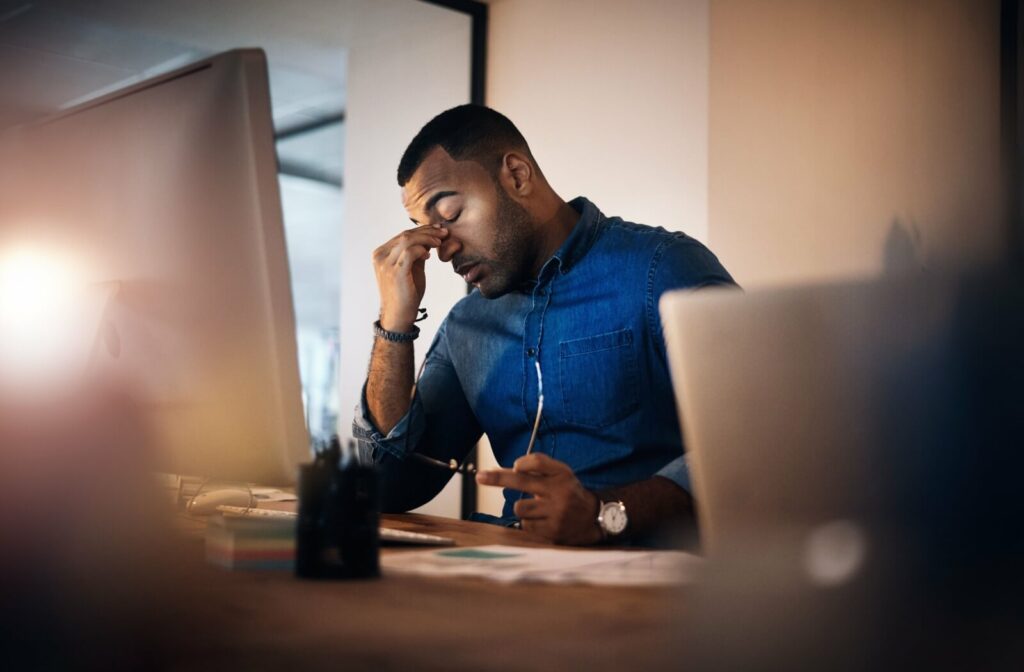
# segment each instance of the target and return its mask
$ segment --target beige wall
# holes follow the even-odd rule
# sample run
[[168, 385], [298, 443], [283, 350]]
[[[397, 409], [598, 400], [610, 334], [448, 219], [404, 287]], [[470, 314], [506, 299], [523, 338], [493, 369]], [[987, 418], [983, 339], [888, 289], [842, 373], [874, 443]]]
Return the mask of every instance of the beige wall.
[[878, 274], [885, 268], [970, 262], [990, 256], [1000, 246], [998, 96], [999, 3], [994, 0], [772, 0], [713, 0], [711, 12], [709, 217], [710, 243], [741, 283], [752, 285]]
[[552, 185], [565, 199], [585, 194], [607, 214], [689, 233], [703, 240], [706, 235], [707, 144], [707, 0], [646, 0], [638, 3], [615, 0], [494, 0], [491, 4], [487, 103], [510, 117], [520, 127]]
[[[525, 135], [546, 176], [564, 199], [585, 194], [607, 214], [683, 232], [705, 241], [707, 237], [707, 138], [708, 0], [647, 0], [639, 3], [614, 0], [492, 0], [490, 7], [487, 103], [510, 117]], [[480, 509], [494, 514], [501, 510], [501, 492], [485, 487], [480, 494]], [[494, 464], [486, 443], [481, 449], [481, 463]]]

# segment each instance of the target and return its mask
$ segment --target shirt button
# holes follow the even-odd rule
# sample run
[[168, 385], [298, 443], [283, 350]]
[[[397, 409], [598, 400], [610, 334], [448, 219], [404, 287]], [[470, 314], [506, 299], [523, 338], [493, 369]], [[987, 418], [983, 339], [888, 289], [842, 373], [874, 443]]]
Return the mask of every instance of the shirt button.
[[532, 358], [536, 356], [536, 349], [532, 347], [531, 347], [527, 349], [527, 353], [528, 357]]
[[542, 288], [537, 291], [539, 296], [546, 296], [547, 294], [547, 290]]

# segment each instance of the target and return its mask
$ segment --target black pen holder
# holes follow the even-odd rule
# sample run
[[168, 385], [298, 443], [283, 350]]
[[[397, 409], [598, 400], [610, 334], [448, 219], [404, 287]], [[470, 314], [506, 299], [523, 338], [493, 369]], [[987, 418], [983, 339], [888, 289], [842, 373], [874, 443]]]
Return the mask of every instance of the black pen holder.
[[336, 454], [299, 467], [298, 486], [299, 504], [296, 531], [296, 549], [295, 572], [297, 577], [313, 579], [350, 579], [373, 578], [379, 576], [379, 498], [377, 472], [372, 466], [359, 465], [354, 459], [339, 467]]

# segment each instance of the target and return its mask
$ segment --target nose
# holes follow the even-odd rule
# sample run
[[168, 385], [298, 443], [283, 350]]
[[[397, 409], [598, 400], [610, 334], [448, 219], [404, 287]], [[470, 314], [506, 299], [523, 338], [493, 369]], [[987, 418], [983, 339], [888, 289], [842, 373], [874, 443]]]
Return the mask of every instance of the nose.
[[450, 235], [447, 239], [443, 241], [441, 245], [438, 249], [438, 257], [441, 261], [446, 263], [450, 261], [456, 253], [460, 251], [462, 247], [461, 243], [456, 239]]

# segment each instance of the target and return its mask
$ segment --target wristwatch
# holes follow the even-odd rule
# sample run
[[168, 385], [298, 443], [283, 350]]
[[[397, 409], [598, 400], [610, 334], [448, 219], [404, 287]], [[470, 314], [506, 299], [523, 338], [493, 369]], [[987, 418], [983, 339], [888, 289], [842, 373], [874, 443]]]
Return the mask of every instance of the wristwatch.
[[605, 538], [616, 537], [624, 532], [628, 524], [628, 518], [625, 506], [621, 501], [613, 501], [609, 502], [601, 502], [597, 519], [597, 523], [601, 530]]

